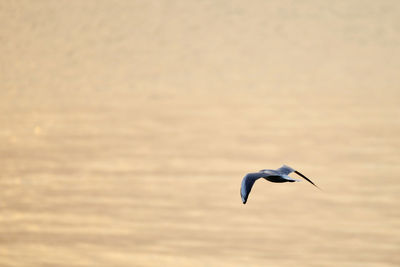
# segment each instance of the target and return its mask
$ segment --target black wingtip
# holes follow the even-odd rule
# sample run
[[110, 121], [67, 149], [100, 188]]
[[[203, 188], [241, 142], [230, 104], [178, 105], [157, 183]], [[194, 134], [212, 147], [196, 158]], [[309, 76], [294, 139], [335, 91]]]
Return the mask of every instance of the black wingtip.
[[305, 176], [299, 172], [295, 170], [294, 172], [309, 182], [313, 185], [320, 190], [323, 190], [320, 188], [309, 179]]

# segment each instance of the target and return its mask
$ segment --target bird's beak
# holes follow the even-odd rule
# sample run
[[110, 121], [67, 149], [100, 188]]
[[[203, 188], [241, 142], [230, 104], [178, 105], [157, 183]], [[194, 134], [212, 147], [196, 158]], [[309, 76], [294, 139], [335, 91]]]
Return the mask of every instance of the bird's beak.
[[309, 179], [305, 176], [299, 172], [295, 170], [294, 172], [306, 180], [312, 184], [316, 187], [318, 188], [320, 188], [316, 185]]

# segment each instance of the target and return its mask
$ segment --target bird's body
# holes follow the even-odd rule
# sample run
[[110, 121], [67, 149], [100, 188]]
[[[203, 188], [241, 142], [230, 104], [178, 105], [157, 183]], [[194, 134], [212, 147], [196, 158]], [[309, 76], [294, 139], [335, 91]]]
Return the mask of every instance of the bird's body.
[[294, 179], [288, 176], [292, 172], [294, 172], [302, 177], [311, 183], [316, 186], [313, 182], [303, 175], [297, 171], [288, 166], [284, 165], [282, 167], [276, 170], [268, 169], [264, 169], [254, 173], [249, 173], [243, 178], [241, 186], [241, 195], [243, 204], [245, 204], [253, 185], [258, 178], [263, 178], [271, 182], [277, 183], [292, 182], [298, 182], [302, 180]]

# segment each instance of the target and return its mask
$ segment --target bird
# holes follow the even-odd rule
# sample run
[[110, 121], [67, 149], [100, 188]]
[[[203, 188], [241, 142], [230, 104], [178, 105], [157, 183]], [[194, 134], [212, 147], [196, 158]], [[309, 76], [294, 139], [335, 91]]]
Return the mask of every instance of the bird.
[[292, 182], [300, 182], [301, 180], [294, 179], [288, 176], [289, 174], [293, 172], [297, 174], [306, 180], [319, 189], [321, 189], [304, 175], [290, 167], [286, 165], [284, 165], [276, 170], [270, 169], [263, 169], [258, 172], [250, 173], [246, 174], [243, 179], [241, 184], [241, 188], [240, 192], [243, 204], [246, 204], [249, 195], [255, 181], [259, 179], [259, 178], [263, 178], [271, 182], [277, 183]]

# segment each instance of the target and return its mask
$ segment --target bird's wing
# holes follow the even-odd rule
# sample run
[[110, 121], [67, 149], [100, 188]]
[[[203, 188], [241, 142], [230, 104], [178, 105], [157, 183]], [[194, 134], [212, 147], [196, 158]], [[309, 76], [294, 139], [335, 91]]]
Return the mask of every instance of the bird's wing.
[[315, 182], [313, 182], [308, 178], [299, 172], [298, 171], [294, 171], [294, 172], [306, 180], [313, 185], [319, 189], [321, 189], [315, 184], [313, 183]]
[[258, 173], [250, 173], [248, 174], [243, 178], [240, 191], [243, 204], [247, 203], [247, 199], [255, 181], [260, 178], [264, 176], [265, 176], [265, 174], [260, 172]]
[[281, 174], [287, 175], [294, 171], [295, 170], [290, 167], [286, 165], [283, 165], [283, 166], [277, 169], [276, 171], [280, 173]]

